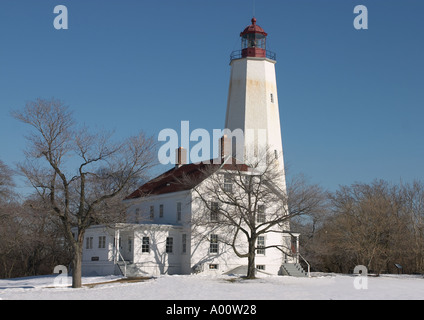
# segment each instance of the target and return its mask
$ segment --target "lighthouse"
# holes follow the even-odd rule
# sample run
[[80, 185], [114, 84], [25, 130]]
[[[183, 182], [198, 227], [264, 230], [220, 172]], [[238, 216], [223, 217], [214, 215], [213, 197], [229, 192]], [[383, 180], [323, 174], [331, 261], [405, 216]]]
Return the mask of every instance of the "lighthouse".
[[[284, 171], [283, 152], [278, 101], [275, 66], [276, 62], [276, 55], [267, 49], [267, 33], [256, 23], [256, 19], [252, 17], [251, 24], [240, 33], [241, 41], [241, 50], [235, 51], [231, 54], [231, 72], [226, 115], [225, 128], [233, 131], [240, 129], [244, 132], [244, 136], [242, 156], [244, 161], [261, 156], [265, 150], [278, 162], [279, 170]], [[238, 147], [232, 144], [233, 154], [240, 154]]]

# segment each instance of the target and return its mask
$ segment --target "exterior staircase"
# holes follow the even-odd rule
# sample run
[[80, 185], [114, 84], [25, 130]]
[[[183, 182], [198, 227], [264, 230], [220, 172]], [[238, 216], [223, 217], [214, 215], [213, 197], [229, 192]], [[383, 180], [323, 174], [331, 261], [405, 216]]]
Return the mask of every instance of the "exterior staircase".
[[296, 277], [307, 277], [307, 275], [300, 264], [298, 263], [283, 263], [281, 267], [281, 272], [284, 276], [285, 275]]

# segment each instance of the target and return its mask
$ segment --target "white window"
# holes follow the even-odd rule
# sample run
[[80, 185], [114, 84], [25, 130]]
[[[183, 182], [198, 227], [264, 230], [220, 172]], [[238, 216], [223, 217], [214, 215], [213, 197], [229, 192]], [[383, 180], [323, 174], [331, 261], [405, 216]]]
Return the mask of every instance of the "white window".
[[219, 268], [219, 264], [209, 264], [209, 269], [212, 270], [218, 270]]
[[104, 249], [106, 246], [106, 236], [99, 236], [98, 241], [98, 248], [100, 249]]
[[150, 206], [150, 220], [153, 220], [154, 218], [154, 206]]
[[177, 202], [177, 221], [181, 221], [181, 218], [182, 206], [181, 202]]
[[250, 175], [245, 175], [244, 178], [244, 188], [246, 192], [253, 192], [254, 176]]
[[142, 253], [149, 253], [150, 251], [150, 241], [149, 237], [143, 237], [142, 242]]
[[187, 251], [187, 234], [182, 234], [182, 253], [186, 253]]
[[261, 270], [265, 270], [265, 265], [256, 265], [256, 269]]
[[214, 234], [211, 234], [210, 239], [210, 245], [209, 252], [214, 254], [218, 253], [219, 249], [218, 240], [218, 235]]
[[86, 240], [86, 249], [93, 249], [93, 237], [87, 237]]
[[93, 237], [87, 237], [86, 240], [86, 249], [92, 249], [93, 247]]
[[219, 209], [219, 207], [218, 202], [211, 202], [211, 206], [210, 219], [212, 221], [218, 221]]
[[265, 207], [264, 205], [258, 205], [257, 212], [257, 223], [264, 223], [266, 222], [266, 218]]
[[231, 174], [224, 174], [224, 182], [223, 189], [226, 193], [227, 192], [231, 193], [232, 191], [233, 184]]
[[162, 204], [160, 204], [159, 209], [159, 217], [162, 218], [163, 218], [164, 210], [164, 205]]
[[173, 251], [173, 238], [171, 237], [167, 237], [166, 242], [166, 253], [172, 253]]
[[272, 103], [274, 103], [274, 98], [273, 93], [270, 94], [271, 102]]
[[135, 223], [139, 223], [140, 221], [140, 208], [136, 208], [135, 213]]
[[263, 236], [258, 236], [257, 243], [257, 254], [264, 255], [265, 255], [265, 237]]

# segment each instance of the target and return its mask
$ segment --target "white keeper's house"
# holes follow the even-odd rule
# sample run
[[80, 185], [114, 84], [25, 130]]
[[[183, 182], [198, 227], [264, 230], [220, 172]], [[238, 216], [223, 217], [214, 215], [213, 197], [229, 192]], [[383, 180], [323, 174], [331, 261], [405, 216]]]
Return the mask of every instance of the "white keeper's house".
[[[192, 224], [199, 212], [200, 204], [196, 202], [193, 187], [181, 182], [182, 177], [198, 178], [204, 170], [213, 167], [214, 174], [231, 171], [234, 159], [235, 150], [230, 150], [227, 156], [223, 147], [221, 153], [222, 161], [215, 165], [213, 161], [184, 164], [184, 151], [181, 147], [177, 153], [177, 162], [175, 167], [148, 182], [136, 190], [124, 200], [129, 206], [126, 223], [94, 226], [86, 231], [84, 244], [82, 269], [83, 275], [98, 275], [121, 274], [128, 276], [149, 276], [161, 274], [222, 273], [239, 273], [247, 264], [247, 259], [238, 257], [228, 245], [220, 242], [221, 230], [202, 228], [203, 236], [199, 238], [199, 229]], [[254, 154], [263, 147], [270, 149], [274, 154], [283, 178], [279, 184], [281, 190], [285, 191], [284, 164], [275, 70], [276, 55], [266, 49], [267, 34], [252, 18], [252, 23], [241, 32], [241, 50], [231, 53], [231, 73], [225, 127], [232, 131], [240, 128], [244, 132], [260, 132], [261, 134], [245, 134], [243, 146], [244, 154]], [[283, 226], [285, 233], [271, 233], [258, 239], [258, 248], [265, 245], [271, 247], [264, 250], [258, 250], [255, 261], [257, 270], [270, 274], [304, 275], [298, 263], [298, 234], [289, 231], [289, 223]], [[197, 185], [208, 183], [209, 176], [197, 180]], [[273, 245], [289, 248], [286, 252], [272, 248]], [[245, 165], [246, 174], [249, 174], [249, 167]], [[264, 206], [265, 217], [267, 203]]]

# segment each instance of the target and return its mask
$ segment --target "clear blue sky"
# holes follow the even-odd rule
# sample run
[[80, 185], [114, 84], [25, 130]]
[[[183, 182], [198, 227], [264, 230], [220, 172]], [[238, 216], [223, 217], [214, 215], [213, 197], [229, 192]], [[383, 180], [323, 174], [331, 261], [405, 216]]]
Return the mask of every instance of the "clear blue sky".
[[[23, 158], [25, 127], [11, 118], [9, 111], [23, 107], [26, 101], [54, 97], [65, 101], [75, 113], [77, 120], [93, 128], [115, 129], [117, 136], [127, 137], [142, 129], [155, 136], [164, 128], [179, 130], [181, 120], [190, 120], [190, 129], [203, 128], [210, 130], [224, 126], [229, 79], [229, 54], [240, 47], [239, 33], [248, 25], [253, 14], [253, 1], [229, 0], [154, 1], [134, 0], [0, 0], [0, 122], [1, 148], [0, 159], [12, 167]], [[268, 49], [277, 53], [276, 70], [285, 161], [290, 174], [303, 173], [311, 180], [331, 190], [356, 182], [369, 182], [378, 177], [395, 183], [424, 178], [424, 0], [289, 0], [255, 0], [255, 14], [258, 24], [268, 32]], [[53, 8], [60, 4], [66, 5], [69, 11], [69, 30], [55, 30]], [[369, 12], [368, 30], [355, 30], [353, 8], [360, 4], [366, 5]]]

